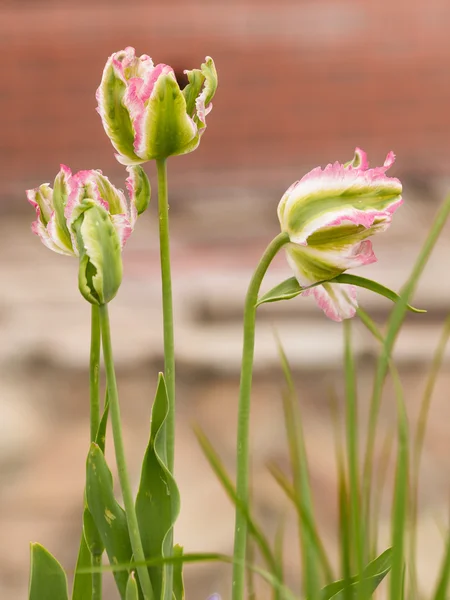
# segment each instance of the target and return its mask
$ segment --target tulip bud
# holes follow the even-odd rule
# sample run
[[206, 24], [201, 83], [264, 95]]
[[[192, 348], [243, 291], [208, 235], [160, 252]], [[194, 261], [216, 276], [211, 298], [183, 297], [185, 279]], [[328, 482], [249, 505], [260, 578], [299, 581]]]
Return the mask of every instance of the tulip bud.
[[[399, 180], [384, 175], [395, 159], [393, 152], [389, 153], [383, 166], [369, 169], [366, 154], [357, 147], [354, 160], [344, 165], [337, 162], [329, 165], [323, 170], [318, 166], [289, 188], [279, 203], [278, 215], [282, 230], [288, 233], [290, 240], [286, 247], [288, 261], [301, 287], [306, 288], [318, 282], [327, 282], [348, 269], [375, 262], [376, 258], [369, 237], [388, 228], [393, 214], [402, 203], [402, 187]], [[356, 292], [349, 286], [337, 286], [333, 284], [325, 284], [313, 288], [304, 294], [312, 293], [327, 315], [336, 321], [354, 315], [356, 306]]]
[[77, 245], [79, 253], [79, 290], [86, 300], [92, 304], [102, 305], [110, 302], [115, 296], [120, 286], [122, 279], [122, 264], [120, 239], [108, 212], [102, 207], [89, 200], [84, 200], [82, 204], [84, 209], [71, 226], [76, 233]]
[[150, 185], [142, 167], [129, 167], [130, 177], [126, 180], [130, 198], [129, 204], [122, 191], [114, 187], [107, 177], [98, 170], [81, 171], [73, 175], [68, 167], [61, 165], [61, 169], [55, 180], [53, 190], [47, 183], [27, 192], [28, 201], [35, 207], [37, 218], [31, 229], [38, 235], [46, 246], [58, 253], [80, 257], [79, 285], [82, 295], [91, 303], [102, 304], [110, 301], [116, 294], [122, 278], [121, 251], [133, 229], [138, 215], [142, 213], [148, 205], [150, 197]]
[[172, 68], [163, 64], [154, 65], [150, 57], [146, 55], [136, 57], [134, 48], [128, 47], [124, 50], [114, 53], [108, 60], [104, 69], [101, 83], [97, 91], [98, 111], [102, 119], [103, 126], [114, 147], [117, 151], [116, 158], [124, 165], [138, 164], [154, 159], [164, 159], [170, 156], [192, 152], [198, 145], [202, 134], [206, 126], [205, 117], [212, 108], [211, 101], [217, 86], [217, 74], [212, 59], [208, 57], [199, 70], [187, 72], [190, 83], [185, 90], [181, 91]]

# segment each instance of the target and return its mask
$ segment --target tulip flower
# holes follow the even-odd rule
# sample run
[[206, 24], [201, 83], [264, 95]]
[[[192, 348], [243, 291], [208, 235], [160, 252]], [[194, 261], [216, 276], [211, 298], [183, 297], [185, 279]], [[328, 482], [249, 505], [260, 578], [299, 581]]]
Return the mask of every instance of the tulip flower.
[[98, 170], [81, 171], [73, 175], [67, 166], [61, 164], [61, 169], [56, 177], [53, 189], [47, 183], [26, 192], [28, 200], [36, 209], [37, 219], [32, 225], [33, 232], [38, 235], [46, 246], [57, 253], [80, 257], [79, 282], [80, 291], [87, 300], [94, 304], [103, 304], [109, 302], [116, 294], [122, 279], [121, 251], [133, 229], [138, 215], [144, 211], [150, 199], [150, 185], [142, 167], [136, 166], [127, 168], [130, 174], [126, 182], [131, 200], [128, 204], [122, 191], [114, 187], [108, 179]]
[[154, 159], [165, 159], [170, 156], [184, 154], [195, 150], [206, 127], [206, 116], [212, 109], [211, 101], [217, 86], [217, 75], [213, 60], [208, 56], [200, 69], [185, 72], [190, 83], [181, 91], [173, 70], [170, 66], [163, 64], [154, 65], [150, 57], [146, 55], [136, 57], [134, 48], [128, 47], [123, 50], [115, 53], [110, 56], [104, 69], [102, 80], [96, 94], [99, 112], [105, 131], [117, 152], [116, 157], [119, 162], [125, 165], [139, 164]]
[[402, 204], [402, 185], [398, 179], [386, 176], [386, 172], [395, 160], [395, 155], [390, 151], [383, 166], [370, 169], [365, 152], [357, 148], [353, 161], [344, 165], [337, 162], [328, 165], [325, 169], [315, 168], [287, 190], [278, 205], [278, 215], [282, 231], [289, 235], [289, 242], [286, 247], [288, 261], [301, 287], [306, 289], [302, 295], [313, 294], [318, 304], [331, 319], [338, 321], [352, 317], [355, 313], [357, 304], [355, 287], [327, 282], [348, 269], [372, 263], [377, 260], [372, 248], [372, 243], [368, 238], [387, 229], [397, 208]]

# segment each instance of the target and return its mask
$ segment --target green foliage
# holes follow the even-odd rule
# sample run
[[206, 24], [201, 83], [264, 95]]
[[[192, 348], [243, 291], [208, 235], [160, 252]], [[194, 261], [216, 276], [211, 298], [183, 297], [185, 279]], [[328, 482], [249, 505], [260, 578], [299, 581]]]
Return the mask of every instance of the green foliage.
[[138, 587], [135, 576], [134, 572], [131, 572], [127, 583], [125, 600], [139, 600], [139, 596]]
[[[112, 475], [106, 463], [103, 453], [97, 444], [92, 442], [86, 465], [86, 496], [88, 507], [102, 540], [111, 564], [126, 564], [131, 562], [132, 552], [128, 531], [127, 521], [125, 511], [117, 502], [114, 495]], [[118, 571], [113, 574], [122, 599], [125, 598], [128, 576], [128, 572]]]
[[[150, 438], [143, 461], [139, 489], [136, 500], [136, 512], [145, 556], [151, 558], [166, 557], [172, 555], [172, 529], [179, 512], [180, 501], [179, 494], [175, 481], [168, 468], [167, 461], [167, 419], [169, 407], [166, 387], [163, 375], [159, 375], [157, 389], [152, 411]], [[149, 573], [156, 599], [172, 600], [172, 578], [173, 570], [172, 565], [149, 567]]]
[[[325, 282], [318, 282], [307, 289], [326, 283], [332, 283], [349, 284], [364, 288], [374, 292], [394, 302], [398, 302], [401, 298], [398, 294], [386, 287], [376, 282], [366, 278], [347, 273], [343, 273]], [[260, 298], [257, 303], [257, 306], [266, 303], [292, 299], [302, 293], [306, 288], [302, 288], [295, 277], [291, 277], [274, 287]], [[406, 304], [406, 308], [412, 312], [421, 313], [427, 312], [424, 310], [418, 309]]]
[[[185, 596], [184, 589], [183, 575], [182, 571], [183, 563], [184, 562], [180, 561], [174, 563], [173, 574], [173, 592], [174, 600], [184, 600]], [[183, 549], [180, 545], [175, 545], [173, 554], [175, 558], [183, 558]]]
[[362, 577], [357, 576], [331, 583], [321, 590], [320, 596], [320, 600], [357, 600], [359, 591], [363, 585], [368, 594], [363, 598], [370, 598], [376, 589], [389, 572], [391, 567], [392, 555], [392, 549], [387, 549], [364, 569]]
[[31, 546], [31, 569], [29, 593], [29, 600], [68, 600], [67, 578], [65, 573], [59, 562], [40, 544], [34, 543]]
[[91, 555], [85, 539], [84, 533], [82, 533], [80, 543], [72, 591], [72, 600], [92, 600], [92, 575], [90, 572], [86, 572], [90, 567], [92, 562]]

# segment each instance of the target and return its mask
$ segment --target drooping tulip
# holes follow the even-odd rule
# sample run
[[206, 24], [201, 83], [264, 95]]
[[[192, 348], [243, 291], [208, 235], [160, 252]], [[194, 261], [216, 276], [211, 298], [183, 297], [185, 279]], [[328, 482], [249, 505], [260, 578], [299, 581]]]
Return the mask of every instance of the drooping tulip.
[[402, 203], [402, 186], [399, 180], [385, 175], [396, 158], [392, 152], [388, 154], [383, 166], [370, 169], [366, 154], [357, 147], [353, 161], [347, 164], [333, 163], [323, 169], [318, 166], [290, 187], [283, 196], [278, 207], [278, 215], [282, 231], [288, 233], [290, 241], [286, 247], [288, 261], [301, 287], [308, 288], [318, 282], [323, 284], [304, 290], [303, 295], [313, 294], [318, 304], [331, 319], [338, 321], [354, 316], [357, 304], [355, 287], [327, 282], [348, 269], [372, 263], [377, 260], [372, 248], [372, 243], [368, 238], [387, 229], [391, 222], [393, 214]]

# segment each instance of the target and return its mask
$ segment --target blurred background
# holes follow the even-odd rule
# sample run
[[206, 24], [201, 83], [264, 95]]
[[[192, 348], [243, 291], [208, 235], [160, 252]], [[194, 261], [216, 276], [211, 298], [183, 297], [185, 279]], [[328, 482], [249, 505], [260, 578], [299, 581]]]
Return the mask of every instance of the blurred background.
[[[31, 0], [0, 1], [1, 84], [0, 189], [0, 391], [0, 598], [10, 600], [27, 596], [28, 541], [40, 541], [72, 572], [79, 540], [85, 456], [88, 444], [88, 385], [89, 307], [77, 292], [77, 262], [49, 252], [29, 230], [35, 213], [25, 200], [25, 189], [53, 180], [62, 162], [74, 170], [99, 168], [123, 189], [126, 172], [116, 161], [95, 109], [95, 93], [108, 55], [129, 45], [173, 67], [182, 85], [184, 69], [197, 68], [208, 54], [215, 58], [220, 85], [199, 150], [169, 161], [169, 175], [178, 379], [177, 479], [182, 493], [182, 510], [175, 537], [189, 551], [232, 552], [233, 510], [199, 450], [191, 424], [201, 424], [228, 466], [233, 471], [243, 298], [252, 272], [267, 243], [278, 233], [277, 203], [288, 186], [314, 166], [351, 159], [356, 145], [368, 152], [372, 166], [381, 165], [390, 149], [398, 158], [391, 172], [403, 180], [405, 203], [389, 231], [374, 242], [379, 262], [362, 273], [398, 290], [410, 271], [439, 204], [450, 187], [450, 6], [447, 0], [372, 2], [357, 0], [198, 0], [188, 3], [181, 0], [78, 0], [74, 2]], [[342, 326], [327, 320], [310, 298], [260, 308], [258, 327], [252, 427], [254, 510], [271, 537], [283, 518], [288, 525], [295, 516], [266, 469], [269, 461], [288, 469], [281, 400], [282, 381], [273, 334], [275, 326], [293, 367], [303, 411], [317, 510], [327, 544], [333, 549], [336, 537], [335, 457], [330, 397], [343, 401]], [[114, 342], [129, 463], [136, 486], [149, 428], [148, 418], [158, 370], [162, 368], [162, 338], [154, 164], [147, 165], [155, 193], [148, 213], [141, 220], [125, 251], [125, 281], [111, 309]], [[450, 246], [447, 228], [426, 270], [414, 302], [429, 313], [409, 316], [395, 354], [403, 377], [412, 426], [450, 297], [450, 279], [446, 276]], [[450, 376], [445, 368], [436, 391], [424, 456], [420, 521], [420, 575], [425, 591], [431, 586], [443, 546], [439, 527], [445, 519], [449, 484], [448, 388]], [[186, 566], [187, 596], [200, 600], [216, 590], [228, 598], [230, 575], [227, 565]], [[365, 422], [377, 345], [356, 320], [353, 327], [360, 382], [361, 421]], [[287, 581], [298, 586], [299, 566], [295, 528], [286, 526]], [[360, 292], [361, 305], [382, 325], [391, 307], [384, 299]], [[395, 427], [395, 410], [388, 385], [380, 425], [381, 439]], [[281, 255], [267, 276], [266, 289], [290, 275]], [[389, 486], [380, 531], [388, 529]], [[107, 598], [116, 598], [110, 581]]]

